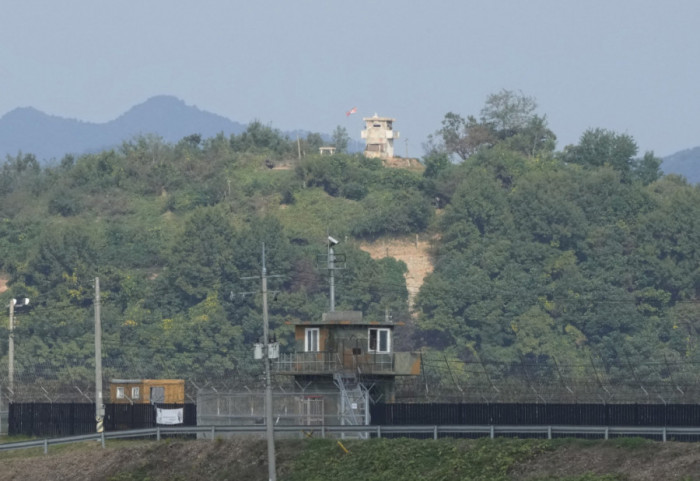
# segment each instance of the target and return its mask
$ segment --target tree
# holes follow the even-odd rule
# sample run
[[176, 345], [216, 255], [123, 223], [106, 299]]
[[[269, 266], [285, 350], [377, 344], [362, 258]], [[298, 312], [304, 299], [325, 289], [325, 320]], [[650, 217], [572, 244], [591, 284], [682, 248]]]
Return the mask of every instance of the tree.
[[8, 155], [0, 170], [0, 195], [8, 194], [18, 189], [23, 185], [27, 185], [31, 191], [41, 190], [40, 187], [41, 168], [34, 154], [23, 154], [19, 152], [16, 157]]
[[449, 111], [445, 116], [442, 122], [442, 128], [437, 132], [442, 138], [444, 148], [448, 154], [456, 154], [460, 159], [465, 160], [482, 148], [492, 145], [495, 140], [494, 134], [490, 126], [486, 124], [477, 122], [475, 118], [470, 116], [465, 120], [459, 115]]
[[315, 154], [319, 153], [319, 148], [324, 145], [324, 141], [319, 133], [309, 133], [306, 138], [302, 142], [302, 154], [304, 155]]
[[660, 168], [662, 161], [663, 160], [655, 156], [653, 152], [648, 151], [642, 158], [634, 162], [634, 178], [639, 181], [644, 185], [647, 185], [659, 179], [662, 175]]
[[632, 172], [635, 162], [634, 157], [637, 153], [638, 148], [633, 138], [626, 134], [619, 134], [605, 129], [598, 128], [587, 130], [581, 137], [578, 145], [566, 147], [562, 157], [565, 162], [578, 164], [588, 168], [609, 165], [620, 173], [623, 181], [630, 181], [632, 177]]
[[215, 286], [228, 287], [238, 276], [235, 268], [236, 250], [236, 232], [224, 210], [216, 207], [200, 208], [193, 211], [184, 222], [184, 227], [169, 255], [171, 266], [165, 277], [167, 284], [164, 288], [168, 291], [163, 297], [170, 304], [169, 308], [180, 306], [191, 306], [204, 300]]
[[565, 171], [559, 172], [548, 171], [529, 173], [519, 180], [517, 187], [510, 197], [512, 215], [520, 231], [524, 234], [530, 236], [533, 241], [544, 243], [563, 249], [574, 248], [585, 237], [587, 225], [584, 213], [570, 187], [573, 183], [571, 174]]
[[365, 214], [357, 220], [351, 230], [353, 234], [359, 237], [375, 238], [381, 235], [388, 234], [399, 235], [420, 232], [426, 229], [433, 215], [433, 210], [429, 202], [421, 193], [414, 189], [409, 188], [402, 191], [375, 191], [362, 200], [362, 204], [365, 210]]
[[337, 126], [332, 135], [332, 143], [335, 147], [337, 153], [346, 153], [350, 139], [346, 128], [339, 125]]
[[556, 136], [548, 127], [546, 117], [541, 117], [534, 114], [528, 121], [523, 128], [506, 140], [508, 147], [529, 157], [535, 157], [542, 154], [549, 155], [553, 153], [556, 145]]
[[473, 168], [455, 192], [451, 200], [451, 204], [446, 207], [444, 214], [440, 217], [439, 224], [443, 233], [442, 238], [442, 243], [455, 249], [461, 249], [480, 238], [493, 235], [504, 234], [512, 227], [513, 222], [508, 205], [505, 191], [501, 189], [499, 183], [483, 168]]
[[537, 107], [536, 100], [532, 97], [526, 96], [520, 91], [516, 92], [504, 89], [499, 92], [489, 95], [481, 112], [482, 122], [486, 124], [491, 125], [500, 138], [505, 138], [513, 135], [524, 128], [530, 123], [534, 116], [533, 114]]
[[576, 360], [577, 347], [585, 342], [585, 336], [577, 329], [569, 324], [563, 330], [558, 327], [554, 319], [539, 306], [533, 306], [513, 321], [510, 325], [516, 336], [515, 347], [519, 355], [528, 358], [554, 357], [557, 361], [569, 363]]
[[425, 156], [423, 159], [423, 164], [425, 165], [425, 169], [423, 173], [423, 176], [428, 179], [435, 179], [443, 171], [448, 168], [451, 164], [447, 153], [442, 153], [436, 152]]
[[469, 116], [465, 119], [456, 113], [448, 112], [442, 122], [442, 128], [436, 132], [442, 140], [442, 146], [437, 146], [430, 140], [431, 152], [441, 147], [449, 154], [454, 154], [464, 161], [476, 153], [501, 141], [509, 139], [509, 148], [533, 157], [540, 151], [552, 152], [554, 149], [556, 137], [547, 126], [546, 117], [540, 117], [534, 114], [537, 105], [535, 99], [524, 94], [503, 89], [499, 92], [490, 95], [481, 111], [481, 120], [477, 121], [475, 117]]
[[195, 133], [197, 134], [192, 134], [181, 139], [185, 142], [190, 144], [194, 147], [199, 146], [202, 140], [201, 134]]
[[280, 156], [290, 153], [292, 150], [292, 144], [288, 138], [283, 135], [280, 131], [262, 123], [258, 119], [249, 124], [244, 132], [237, 136], [232, 135], [230, 141], [232, 150], [239, 152], [251, 152], [273, 154]]

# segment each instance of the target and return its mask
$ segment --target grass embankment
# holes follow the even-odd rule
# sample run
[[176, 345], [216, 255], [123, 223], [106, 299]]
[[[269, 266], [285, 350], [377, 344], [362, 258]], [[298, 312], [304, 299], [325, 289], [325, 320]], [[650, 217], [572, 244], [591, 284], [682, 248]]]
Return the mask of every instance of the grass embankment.
[[[555, 445], [550, 442], [512, 439], [453, 440], [425, 441], [409, 439], [381, 439], [365, 442], [345, 443], [350, 452], [346, 454], [333, 442], [321, 440], [310, 441], [298, 458], [294, 461], [292, 470], [287, 480], [292, 481], [329, 480], [338, 481], [355, 481], [360, 478], [366, 481], [409, 480], [461, 481], [465, 480], [482, 481], [509, 481], [514, 479], [510, 474], [513, 468], [528, 462], [542, 453], [555, 449]], [[586, 474], [582, 477], [571, 477], [566, 481], [611, 481], [619, 478]]]
[[[488, 439], [474, 440], [451, 440], [376, 439], [367, 441], [343, 441], [348, 453], [334, 440], [281, 440], [276, 443], [278, 476], [279, 481], [372, 481], [376, 480], [485, 481], [683, 481], [700, 480], [700, 446], [690, 443], [658, 443], [641, 440], [621, 439], [608, 441]], [[146, 441], [108, 442], [107, 449], [101, 449], [99, 443], [52, 447], [46, 457], [40, 450], [0, 453], [0, 480], [25, 479], [112, 481], [158, 481], [267, 480], [266, 444], [264, 440], [236, 438], [231, 440], [197, 441], [168, 440], [160, 442]]]

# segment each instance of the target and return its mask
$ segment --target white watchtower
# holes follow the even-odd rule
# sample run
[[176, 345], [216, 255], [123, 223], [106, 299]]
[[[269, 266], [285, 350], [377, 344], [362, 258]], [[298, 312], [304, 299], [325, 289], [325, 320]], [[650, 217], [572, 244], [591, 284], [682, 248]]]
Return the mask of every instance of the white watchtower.
[[365, 128], [361, 133], [361, 137], [366, 140], [366, 147], [364, 153], [366, 157], [376, 157], [385, 159], [394, 157], [394, 139], [399, 138], [399, 132], [393, 130], [393, 124], [396, 119], [387, 117], [379, 117], [375, 112], [375, 116], [363, 118], [365, 124]]

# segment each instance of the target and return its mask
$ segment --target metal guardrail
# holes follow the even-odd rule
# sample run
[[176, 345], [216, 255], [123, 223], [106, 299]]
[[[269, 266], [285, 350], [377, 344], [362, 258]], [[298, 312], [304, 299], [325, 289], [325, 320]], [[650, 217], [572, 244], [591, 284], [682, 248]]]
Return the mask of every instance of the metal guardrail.
[[[624, 426], [574, 426], [564, 425], [534, 426], [496, 425], [463, 425], [365, 426], [331, 425], [310, 426], [306, 425], [275, 425], [275, 433], [319, 433], [322, 438], [329, 434], [342, 433], [364, 434], [367, 438], [374, 437], [380, 438], [386, 435], [405, 435], [418, 434], [438, 439], [442, 436], [460, 434], [481, 435], [492, 438], [505, 435], [539, 435], [551, 439], [556, 436], [581, 435], [597, 436], [603, 439], [624, 436], [628, 437], [655, 436], [666, 442], [669, 437], [680, 436], [700, 436], [700, 427], [646, 427]], [[144, 438], [155, 437], [158, 442], [165, 435], [203, 435], [215, 439], [217, 434], [265, 434], [265, 425], [247, 425], [245, 426], [197, 426], [163, 427], [107, 432], [75, 436], [43, 439], [0, 444], [0, 452], [32, 448], [42, 448], [47, 455], [49, 446], [90, 441], [100, 441], [104, 449], [106, 440], [115, 439]]]

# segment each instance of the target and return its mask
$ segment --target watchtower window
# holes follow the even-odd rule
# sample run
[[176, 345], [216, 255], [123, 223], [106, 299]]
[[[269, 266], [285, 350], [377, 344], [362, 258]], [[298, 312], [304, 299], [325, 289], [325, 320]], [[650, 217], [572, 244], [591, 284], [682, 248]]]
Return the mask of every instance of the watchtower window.
[[370, 328], [369, 331], [369, 337], [368, 335], [369, 343], [368, 348], [369, 352], [384, 353], [389, 353], [391, 348], [390, 333], [390, 329], [384, 328]]
[[319, 328], [306, 328], [305, 333], [305, 352], [315, 352], [319, 351]]

